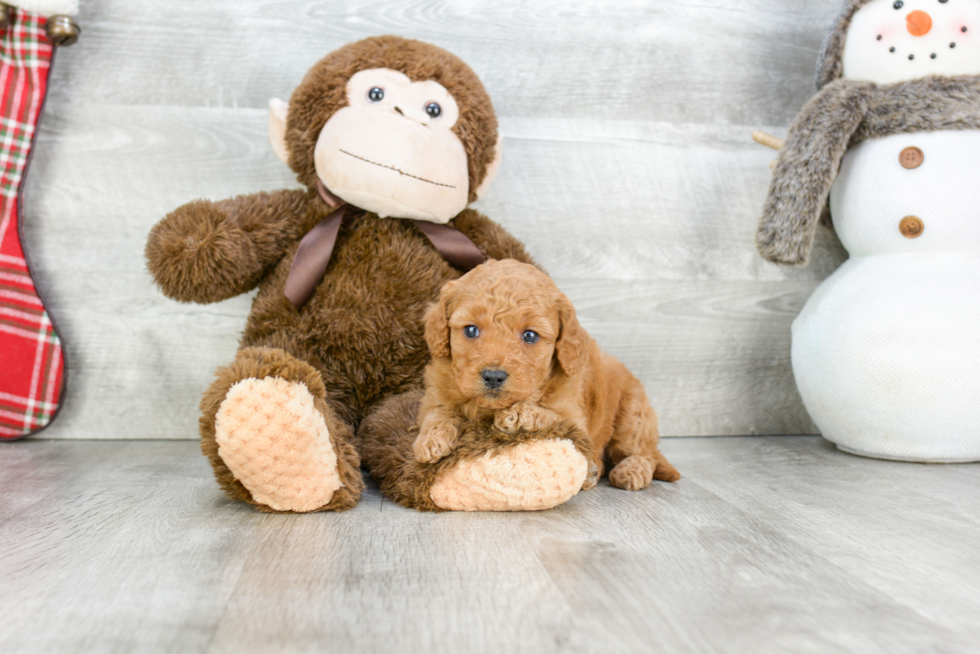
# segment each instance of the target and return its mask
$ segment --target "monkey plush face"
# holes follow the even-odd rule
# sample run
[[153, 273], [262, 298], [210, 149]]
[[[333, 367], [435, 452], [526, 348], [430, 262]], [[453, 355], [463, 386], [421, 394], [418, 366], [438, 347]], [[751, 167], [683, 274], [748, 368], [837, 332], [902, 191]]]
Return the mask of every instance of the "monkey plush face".
[[347, 105], [333, 114], [321, 131], [314, 152], [316, 174], [334, 194], [351, 203], [385, 217], [391, 216], [445, 223], [466, 207], [469, 194], [468, 169], [463, 145], [452, 129], [460, 115], [456, 102], [446, 89], [432, 80], [413, 82], [403, 73], [383, 68], [357, 72], [347, 84]]
[[980, 0], [871, 0], [855, 13], [848, 28], [842, 60], [844, 78], [888, 84], [934, 75], [948, 76], [980, 74]]
[[318, 178], [336, 197], [383, 217], [411, 218], [445, 224], [459, 213], [487, 187], [499, 162], [499, 140], [490, 100], [473, 72], [454, 55], [425, 43], [387, 36], [368, 39], [345, 46], [318, 62], [295, 91], [289, 104], [274, 99], [270, 104], [269, 136], [276, 154], [297, 172], [301, 182], [312, 187]]

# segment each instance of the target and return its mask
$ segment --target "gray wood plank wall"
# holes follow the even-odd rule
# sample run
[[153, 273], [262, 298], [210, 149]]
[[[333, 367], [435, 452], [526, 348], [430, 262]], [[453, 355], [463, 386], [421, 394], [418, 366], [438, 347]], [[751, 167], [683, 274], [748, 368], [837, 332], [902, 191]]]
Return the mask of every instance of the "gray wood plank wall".
[[71, 368], [67, 407], [45, 435], [56, 438], [195, 438], [198, 400], [216, 367], [231, 360], [251, 299], [245, 296], [211, 306], [181, 305], [161, 296], [145, 270], [143, 248], [148, 231], [164, 214], [184, 202], [296, 185], [291, 174], [271, 153], [265, 134], [268, 98], [285, 98], [315, 59], [347, 42], [383, 32], [428, 40], [461, 55], [484, 80], [501, 120], [505, 154], [498, 180], [476, 207], [520, 237], [576, 303], [587, 329], [641, 378], [659, 412], [666, 436], [816, 433], [795, 391], [789, 360], [789, 327], [811, 290], [847, 257], [833, 234], [821, 233], [811, 266], [792, 270], [765, 263], [754, 253], [753, 234], [768, 182], [773, 152], [750, 141], [750, 130], [762, 128], [780, 135], [813, 91], [813, 68], [820, 42], [841, 4], [836, 0], [638, 0], [486, 1], [358, 0], [322, 2], [83, 0], [78, 20], [84, 31], [79, 44], [59, 51], [25, 197], [26, 239], [37, 276], [66, 341]]

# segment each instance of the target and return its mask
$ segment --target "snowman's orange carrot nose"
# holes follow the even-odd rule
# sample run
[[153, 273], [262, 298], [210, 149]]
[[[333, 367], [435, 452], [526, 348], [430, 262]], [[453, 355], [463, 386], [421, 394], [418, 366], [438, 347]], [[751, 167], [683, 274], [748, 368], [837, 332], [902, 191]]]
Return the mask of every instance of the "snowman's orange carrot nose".
[[927, 12], [919, 10], [914, 10], [907, 15], [907, 28], [910, 34], [917, 37], [926, 35], [930, 32], [932, 25], [932, 20], [930, 16]]

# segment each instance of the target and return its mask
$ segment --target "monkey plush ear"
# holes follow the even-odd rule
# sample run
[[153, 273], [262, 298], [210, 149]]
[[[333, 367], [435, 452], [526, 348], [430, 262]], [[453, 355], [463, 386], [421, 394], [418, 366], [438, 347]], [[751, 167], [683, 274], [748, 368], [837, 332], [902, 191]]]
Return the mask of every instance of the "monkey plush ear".
[[424, 336], [431, 354], [434, 359], [449, 357], [451, 353], [450, 348], [450, 330], [448, 322], [450, 307], [450, 303], [455, 296], [453, 282], [449, 282], [443, 287], [438, 300], [427, 310], [424, 320]]
[[271, 145], [274, 152], [281, 161], [288, 164], [288, 153], [285, 140], [286, 122], [288, 107], [287, 103], [275, 98], [269, 102], [269, 117], [268, 132]]
[[488, 166], [483, 180], [480, 184], [476, 191], [476, 197], [477, 199], [485, 193], [495, 177], [500, 165], [502, 153], [502, 135], [498, 134], [497, 140], [495, 145], [494, 158]]
[[566, 296], [561, 296], [558, 301], [560, 325], [560, 333], [556, 346], [556, 356], [561, 367], [567, 376], [572, 376], [578, 373], [586, 363], [589, 352], [590, 339], [579, 323], [573, 306]]

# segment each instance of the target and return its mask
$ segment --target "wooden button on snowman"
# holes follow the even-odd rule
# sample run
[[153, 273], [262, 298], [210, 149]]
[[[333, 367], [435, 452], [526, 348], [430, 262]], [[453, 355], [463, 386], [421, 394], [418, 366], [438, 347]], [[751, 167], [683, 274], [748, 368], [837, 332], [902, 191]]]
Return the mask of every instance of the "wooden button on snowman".
[[758, 251], [771, 262], [805, 265], [821, 216], [828, 207], [834, 230], [851, 257], [815, 290], [791, 328], [793, 372], [804, 404], [823, 435], [844, 450], [872, 457], [917, 461], [944, 462], [980, 460], [980, 106], [980, 0], [849, 0], [826, 40], [818, 66], [818, 92], [794, 120], [776, 163], [757, 238]]

